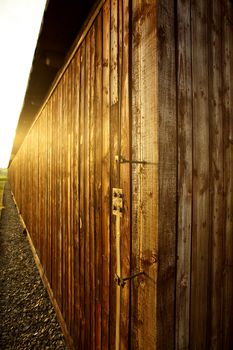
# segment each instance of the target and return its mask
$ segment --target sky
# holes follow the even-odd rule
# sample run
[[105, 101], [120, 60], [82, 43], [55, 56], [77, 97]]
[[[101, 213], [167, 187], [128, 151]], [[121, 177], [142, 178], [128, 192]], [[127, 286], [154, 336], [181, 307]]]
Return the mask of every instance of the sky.
[[20, 113], [21, 111], [28, 81], [34, 53], [39, 33], [44, 10], [47, 0], [0, 0], [0, 168], [4, 168], [8, 166], [14, 138]]

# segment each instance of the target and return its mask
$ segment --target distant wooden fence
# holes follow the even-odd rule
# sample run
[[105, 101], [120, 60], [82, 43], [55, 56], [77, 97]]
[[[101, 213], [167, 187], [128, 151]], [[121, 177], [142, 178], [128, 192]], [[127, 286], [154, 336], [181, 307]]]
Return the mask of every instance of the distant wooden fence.
[[[103, 0], [86, 27], [74, 51], [57, 80], [9, 169], [9, 178], [14, 196], [29, 233], [38, 264], [70, 346], [79, 349], [114, 349], [116, 336], [116, 290], [121, 288], [120, 349], [232, 349], [233, 313], [233, 113], [233, 5], [227, 0], [175, 1]], [[116, 271], [116, 218], [112, 213], [112, 188], [122, 188], [124, 207], [121, 222], [121, 278], [140, 272], [144, 274], [127, 281], [124, 288], [119, 287], [114, 280]]]

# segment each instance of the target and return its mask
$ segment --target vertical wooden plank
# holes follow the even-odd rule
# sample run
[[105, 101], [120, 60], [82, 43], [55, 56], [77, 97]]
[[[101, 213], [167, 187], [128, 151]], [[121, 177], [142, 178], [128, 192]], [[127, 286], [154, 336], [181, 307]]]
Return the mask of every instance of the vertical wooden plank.
[[[22, 179], [20, 175], [19, 179], [18, 188], [17, 198], [20, 200], [18, 200], [19, 206], [19, 210], [21, 210], [21, 202], [19, 196], [19, 192], [21, 189], [21, 185]], [[21, 169], [22, 165], [20, 163], [19, 165], [19, 171], [21, 176], [22, 174], [21, 173]]]
[[231, 78], [233, 75], [233, 64], [232, 60], [233, 54], [233, 36], [232, 17], [233, 5], [228, 1], [223, 1], [223, 7], [224, 11], [223, 18], [223, 59], [222, 63], [223, 75], [223, 105], [224, 127], [224, 189], [225, 199], [224, 203], [225, 207], [224, 244], [224, 263], [223, 296], [223, 340], [222, 349], [232, 349], [232, 344], [233, 314], [232, 312], [233, 304], [233, 233], [233, 169], [233, 120], [232, 113], [233, 87]]
[[90, 349], [91, 332], [90, 325], [90, 231], [89, 210], [90, 182], [89, 184], [90, 168], [90, 155], [89, 151], [90, 145], [90, 82], [91, 84], [90, 77], [90, 33], [88, 33], [86, 39], [86, 50], [85, 55], [86, 59], [85, 72], [85, 132], [84, 136], [85, 142], [85, 326], [86, 330], [85, 337], [85, 347]]
[[79, 142], [80, 132], [80, 95], [81, 87], [80, 80], [81, 82], [80, 65], [80, 51], [78, 51], [75, 57], [75, 75], [74, 108], [74, 250], [74, 294], [75, 298], [74, 313], [74, 344], [77, 348], [80, 343], [80, 281], [80, 247], [80, 226], [79, 209], [80, 205], [79, 201], [80, 179], [80, 146]]
[[176, 247], [176, 212], [177, 154], [177, 150], [176, 85], [176, 78], [175, 74], [176, 70], [175, 53], [174, 18], [175, 12], [174, 3], [169, 1], [160, 1], [157, 8], [157, 30], [158, 80], [157, 93], [159, 118], [158, 123], [159, 127], [158, 131], [159, 153], [159, 181], [158, 236], [158, 269], [157, 292], [157, 345], [158, 349], [173, 349], [175, 346], [175, 326], [174, 322], [175, 318], [175, 269], [176, 265], [175, 261]]
[[[20, 201], [17, 199], [19, 199], [18, 196], [18, 191], [20, 190], [21, 182], [21, 178], [22, 177], [18, 176], [17, 189], [16, 195], [16, 199], [18, 203], [19, 209], [20, 211]], [[21, 175], [21, 168], [19, 163], [18, 168], [18, 175]], [[19, 162], [18, 159], [17, 160], [17, 162]], [[17, 158], [20, 156], [18, 154], [18, 157]]]
[[47, 234], [45, 225], [46, 203], [46, 185], [45, 164], [45, 157], [46, 129], [46, 110], [45, 108], [42, 112], [41, 117], [41, 137], [40, 141], [41, 163], [41, 179], [40, 177], [41, 185], [41, 191], [39, 195], [40, 195], [41, 199], [41, 208], [40, 225], [41, 247], [41, 259], [42, 265], [44, 268], [46, 272], [46, 252], [47, 238]]
[[[28, 161], [28, 170], [27, 174], [28, 178], [28, 194], [29, 198], [32, 198], [32, 171], [31, 167], [32, 165], [31, 156], [32, 152], [31, 141], [31, 132], [29, 132], [28, 137], [28, 157], [27, 155]], [[28, 230], [31, 230], [28, 232], [32, 232], [32, 199], [28, 204], [28, 210], [27, 208], [28, 214]]]
[[66, 293], [65, 297], [66, 301], [66, 324], [69, 331], [70, 325], [70, 302], [69, 304], [70, 298], [70, 261], [70, 124], [70, 114], [69, 80], [70, 80], [69, 71], [70, 67], [68, 67], [64, 75], [65, 79], [65, 97], [64, 95], [65, 114], [66, 126], [64, 131], [65, 133], [65, 192], [65, 225], [66, 229], [65, 233], [66, 237], [66, 245], [64, 248], [66, 252]]
[[210, 20], [209, 34], [210, 38], [209, 43], [209, 107], [210, 139], [210, 211], [210, 218], [212, 218], [210, 224], [210, 245], [211, 249], [210, 254], [210, 272], [209, 276], [210, 284], [210, 292], [211, 296], [210, 300], [208, 320], [209, 324], [208, 339], [207, 347], [213, 349], [222, 349], [222, 287], [223, 265], [223, 255], [224, 209], [223, 205], [224, 201], [223, 192], [224, 192], [223, 183], [223, 126], [222, 103], [222, 50], [221, 23], [222, 19], [221, 12], [221, 5], [220, 1], [211, 1], [208, 11]]
[[33, 216], [34, 208], [33, 203], [34, 199], [33, 194], [33, 165], [34, 161], [33, 154], [34, 147], [33, 146], [33, 138], [32, 136], [34, 131], [32, 129], [30, 133], [30, 137], [29, 148], [30, 152], [29, 159], [30, 157], [29, 164], [30, 170], [29, 174], [30, 178], [30, 193], [29, 195], [31, 199], [29, 208], [30, 222], [29, 229], [31, 233], [33, 236], [34, 238], [34, 225]]
[[54, 210], [54, 205], [55, 207], [54, 198], [54, 176], [53, 174], [54, 170], [53, 147], [53, 124], [54, 102], [54, 92], [51, 97], [50, 106], [50, 118], [48, 122], [49, 126], [49, 152], [48, 150], [49, 156], [49, 164], [48, 166], [50, 167], [49, 174], [50, 187], [49, 196], [50, 219], [49, 227], [50, 237], [50, 268], [51, 270], [50, 285], [53, 290], [53, 269], [55, 269], [54, 264]]
[[38, 204], [38, 214], [37, 218], [38, 226], [38, 252], [40, 260], [42, 260], [41, 257], [42, 257], [41, 252], [41, 246], [42, 248], [41, 239], [41, 224], [40, 220], [41, 216], [42, 196], [40, 196], [40, 192], [42, 195], [42, 160], [41, 143], [42, 137], [41, 139], [42, 134], [41, 127], [41, 116], [38, 121], [38, 192], [37, 196]]
[[[26, 178], [27, 186], [27, 192], [28, 198], [31, 198], [31, 170], [30, 157], [31, 153], [30, 148], [30, 132], [27, 136], [27, 174], [26, 172], [27, 180]], [[27, 221], [28, 221], [27, 225], [28, 229], [30, 229], [31, 223], [31, 218], [30, 207], [31, 201], [28, 201], [27, 206]]]
[[24, 218], [26, 210], [25, 205], [25, 198], [22, 194], [24, 190], [25, 186], [25, 179], [26, 173], [25, 175], [26, 161], [26, 154], [25, 156], [26, 150], [26, 141], [25, 139], [25, 143], [22, 148], [22, 192], [20, 194], [21, 202], [22, 204], [21, 213]]
[[34, 183], [35, 189], [34, 197], [37, 204], [35, 207], [35, 232], [35, 247], [38, 255], [39, 247], [39, 230], [38, 226], [39, 210], [38, 194], [39, 186], [39, 163], [38, 144], [39, 128], [39, 124], [38, 119], [35, 125], [35, 129], [36, 129], [34, 141], [35, 152], [35, 156], [37, 160], [36, 165], [35, 163], [34, 173], [35, 185]]
[[31, 185], [31, 189], [30, 196], [31, 200], [30, 207], [30, 215], [31, 219], [30, 226], [30, 231], [34, 241], [35, 233], [34, 227], [35, 223], [35, 222], [33, 219], [35, 209], [34, 202], [35, 201], [34, 194], [34, 131], [36, 130], [32, 129], [30, 135], [30, 146], [29, 146], [31, 150], [30, 157], [30, 167]]
[[[23, 178], [24, 180], [23, 174], [23, 170], [24, 162], [22, 162], [22, 164], [20, 166], [20, 173], [21, 177], [20, 182], [20, 190], [18, 194], [20, 203], [20, 212], [22, 215], [23, 209], [23, 196], [22, 198], [21, 194], [23, 190]], [[22, 146], [21, 155], [23, 161], [23, 148]]]
[[[28, 197], [30, 196], [29, 187], [30, 183], [30, 179], [28, 178], [29, 174], [29, 136], [27, 135], [26, 141], [25, 158], [25, 177], [25, 186], [26, 190], [25, 192]], [[25, 212], [25, 216], [27, 224], [27, 227], [29, 227], [29, 202], [25, 200], [25, 205], [26, 210]], [[25, 197], [23, 198], [25, 199]]]
[[52, 267], [53, 265], [53, 272], [52, 287], [54, 291], [54, 295], [59, 305], [59, 299], [58, 295], [59, 287], [58, 288], [59, 282], [59, 250], [58, 252], [59, 246], [59, 200], [60, 196], [59, 189], [59, 176], [60, 178], [59, 169], [59, 154], [58, 141], [59, 115], [59, 106], [57, 102], [58, 98], [59, 89], [58, 87], [54, 94], [54, 100], [52, 121], [53, 141], [53, 180], [54, 186], [53, 193], [54, 203], [53, 207], [54, 211], [53, 226], [53, 243], [54, 249], [53, 262]]
[[118, 55], [118, 0], [112, 0], [111, 5], [111, 29], [110, 27], [111, 33], [111, 76], [110, 80], [111, 88], [111, 105], [113, 105], [118, 102], [118, 60], [119, 56]]
[[[140, 147], [141, 123], [140, 121], [141, 117], [140, 94], [141, 89], [140, 72], [141, 50], [141, 26], [140, 15], [138, 16], [142, 11], [142, 2], [139, 0], [132, 3], [132, 61], [132, 84], [131, 82], [132, 91], [132, 158], [136, 159], [141, 158]], [[132, 267], [136, 269], [141, 270], [139, 258], [140, 258], [140, 238], [142, 234], [141, 219], [142, 212], [140, 204], [141, 202], [141, 180], [140, 167], [132, 164]], [[138, 320], [140, 320], [140, 291], [137, 284], [138, 280], [132, 283], [131, 300], [131, 348], [138, 349], [140, 348], [140, 343], [141, 331]]]
[[49, 202], [50, 210], [50, 243], [51, 247], [50, 256], [50, 263], [51, 273], [50, 284], [52, 291], [53, 289], [53, 268], [55, 271], [54, 261], [54, 257], [55, 253], [54, 248], [54, 234], [55, 236], [54, 227], [54, 208], [55, 204], [54, 199], [54, 174], [53, 176], [55, 164], [54, 166], [53, 149], [54, 140], [53, 137], [53, 124], [54, 102], [54, 93], [51, 98], [51, 104], [49, 126], [49, 139], [50, 137], [49, 146], [49, 152], [50, 172], [49, 170], [50, 184]]
[[33, 156], [34, 150], [34, 137], [33, 139], [34, 134], [34, 130], [31, 130], [30, 137], [29, 148], [31, 149], [30, 156], [30, 175], [31, 179], [30, 184], [31, 187], [30, 192], [30, 196], [32, 199], [30, 203], [30, 231], [33, 238], [34, 240], [34, 224], [33, 217], [35, 209], [34, 208], [34, 199], [35, 201], [34, 194], [34, 189], [33, 185], [34, 181], [33, 177], [34, 175], [34, 160]]
[[42, 229], [41, 234], [43, 235], [42, 256], [42, 264], [44, 268], [45, 273], [47, 274], [47, 253], [46, 249], [47, 245], [47, 232], [46, 221], [46, 217], [47, 211], [46, 213], [47, 195], [47, 184], [46, 163], [46, 154], [47, 122], [47, 106], [43, 109], [42, 118], [42, 128], [43, 136], [42, 153], [42, 185], [43, 183], [42, 192], [42, 210], [41, 223]]
[[44, 195], [43, 202], [43, 215], [42, 219], [43, 231], [42, 233], [44, 237], [43, 256], [43, 263], [46, 274], [47, 274], [47, 245], [48, 241], [47, 228], [46, 222], [47, 216], [47, 169], [47, 109], [48, 111], [47, 105], [46, 107], [43, 111], [43, 117], [42, 121], [43, 129], [43, 197]]
[[[119, 97], [120, 119], [119, 123], [120, 133], [120, 144], [121, 156], [125, 159], [131, 159], [131, 145], [129, 103], [129, 2], [120, 0], [119, 3], [119, 81]], [[121, 276], [130, 276], [131, 231], [131, 167], [130, 163], [121, 163], [120, 170], [120, 186], [123, 190], [124, 198], [124, 214], [121, 220]], [[129, 349], [129, 329], [130, 295], [130, 283], [129, 281], [121, 292], [121, 315], [120, 338], [120, 349]]]
[[[60, 249], [61, 261], [61, 282], [62, 280], [61, 287], [61, 308], [64, 319], [66, 319], [66, 307], [65, 303], [66, 301], [65, 297], [66, 279], [66, 255], [65, 246], [66, 248], [65, 236], [66, 228], [65, 223], [65, 203], [64, 199], [65, 195], [65, 164], [66, 166], [65, 159], [65, 120], [64, 116], [65, 112], [65, 105], [61, 102], [61, 108], [60, 133], [60, 145], [61, 149], [60, 162], [60, 176], [61, 186], [60, 191], [61, 189], [60, 204], [60, 213], [61, 217], [60, 219], [61, 241]], [[65, 82], [64, 77], [61, 81], [61, 101], [63, 101], [65, 92], [64, 85]]]
[[[67, 189], [66, 184], [67, 157], [67, 151], [66, 149], [67, 143], [66, 144], [67, 131], [66, 106], [64, 101], [61, 108], [61, 129], [60, 133], [61, 137], [61, 146], [62, 148], [60, 169], [61, 173], [61, 227], [62, 243], [61, 247], [62, 261], [62, 311], [65, 322], [67, 319], [67, 276], [68, 278], [67, 271], [67, 225], [66, 216], [67, 212], [66, 199], [66, 193]], [[61, 80], [61, 86], [62, 90], [61, 93], [62, 103], [66, 98], [66, 73]]]
[[48, 104], [47, 121], [47, 223], [46, 221], [48, 239], [47, 246], [47, 277], [50, 284], [51, 286], [51, 274], [52, 272], [51, 265], [53, 253], [52, 252], [52, 239], [51, 234], [52, 236], [51, 224], [52, 218], [51, 216], [52, 204], [51, 179], [52, 181], [51, 174], [51, 149], [52, 145], [51, 132], [52, 126], [51, 128], [52, 110], [52, 98], [51, 98]]
[[[30, 187], [29, 170], [29, 135], [27, 135], [26, 138], [25, 156], [25, 178], [24, 187], [25, 193], [28, 198], [30, 198], [29, 185]], [[26, 201], [25, 195], [24, 197], [25, 203], [25, 212], [26, 224], [28, 228], [29, 226], [29, 221], [30, 223], [29, 214], [29, 201]]]
[[21, 209], [20, 211], [23, 216], [24, 214], [24, 196], [23, 198], [22, 194], [24, 187], [24, 182], [25, 176], [24, 172], [25, 164], [24, 157], [25, 147], [23, 144], [22, 149], [22, 159], [21, 172], [22, 176], [21, 183], [21, 192], [19, 194], [21, 205]]
[[[24, 159], [23, 166], [24, 170], [23, 179], [23, 189], [26, 196], [27, 198], [29, 194], [28, 191], [28, 177], [27, 179], [28, 173], [28, 136], [26, 136], [23, 148], [24, 152], [23, 151]], [[21, 194], [23, 201], [23, 216], [25, 220], [25, 224], [28, 225], [28, 201], [26, 201], [25, 196], [24, 196]]]
[[178, 66], [177, 79], [177, 106], [178, 128], [178, 221], [177, 244], [177, 266], [176, 289], [176, 349], [189, 349], [189, 333], [190, 311], [190, 286], [191, 250], [192, 206], [192, 83], [191, 79], [192, 75], [191, 64], [191, 25], [190, 16], [191, 6], [190, 1], [184, 2], [178, 0], [177, 7], [177, 62]]
[[135, 1], [132, 5], [132, 264], [132, 273], [144, 271], [145, 275], [139, 277], [132, 281], [132, 305], [131, 303], [132, 323], [131, 348], [136, 349], [141, 349], [142, 347], [153, 348], [156, 346], [156, 294], [157, 264], [158, 198], [158, 130], [157, 97], [158, 92], [157, 87], [157, 81], [156, 38], [156, 7], [154, 2], [150, 1], [145, 4], [143, 1]]
[[80, 321], [81, 321], [80, 326], [81, 326], [80, 333], [80, 345], [82, 349], [84, 349], [85, 343], [85, 286], [85, 223], [86, 225], [85, 216], [85, 155], [85, 119], [85, 81], [85, 42], [83, 42], [80, 49], [80, 68], [81, 72], [80, 93], [80, 146], [80, 186], [79, 190], [80, 202], [80, 242], [80, 277], [79, 281], [80, 285]]
[[[57, 292], [58, 296], [57, 301], [62, 313], [62, 286], [63, 282], [62, 269], [63, 264], [62, 249], [63, 244], [62, 227], [62, 188], [63, 190], [62, 183], [62, 169], [63, 161], [62, 138], [62, 130], [63, 132], [62, 123], [62, 104], [58, 102], [58, 136], [57, 140], [59, 140], [58, 145], [57, 151], [58, 167], [58, 175], [57, 180], [58, 178], [57, 189], [58, 196], [57, 205], [57, 209], [58, 217], [57, 215], [58, 235], [57, 253], [58, 269], [57, 288]], [[62, 81], [58, 86], [58, 101], [62, 101]]]
[[96, 58], [95, 63], [96, 74], [95, 85], [95, 197], [94, 195], [95, 203], [95, 249], [96, 253], [95, 257], [96, 269], [96, 287], [95, 293], [96, 299], [96, 327], [95, 331], [96, 335], [96, 349], [101, 349], [102, 344], [101, 333], [101, 329], [102, 325], [101, 321], [102, 305], [101, 306], [102, 298], [102, 238], [101, 215], [102, 210], [101, 205], [102, 182], [101, 176], [101, 172], [102, 164], [101, 166], [102, 156], [102, 13], [101, 11], [96, 20], [95, 27], [96, 42], [95, 51]]
[[67, 140], [66, 138], [67, 145], [66, 149], [67, 157], [66, 183], [67, 189], [66, 197], [67, 203], [66, 202], [67, 214], [66, 218], [67, 222], [67, 276], [68, 274], [67, 283], [67, 326], [70, 334], [71, 328], [71, 304], [72, 298], [71, 293], [71, 281], [72, 277], [71, 272], [71, 218], [71, 129], [71, 72], [71, 64], [67, 69], [66, 93], [66, 100], [67, 110], [66, 114], [67, 124]]
[[[115, 187], [119, 187], [119, 162], [116, 162], [115, 158], [119, 153], [119, 115], [118, 92], [118, 82], [119, 78], [118, 63], [118, 1], [114, 0], [110, 2], [110, 49], [111, 47], [110, 56], [110, 145], [111, 153], [110, 151], [111, 167], [111, 189]], [[118, 288], [114, 280], [114, 277], [116, 273], [116, 234], [115, 217], [111, 216], [111, 235], [110, 242], [111, 246], [110, 271], [110, 296], [111, 294], [110, 303], [110, 348], [115, 348], [116, 309], [116, 288]]]
[[35, 241], [35, 209], [36, 205], [35, 200], [35, 181], [34, 177], [35, 171], [35, 164], [34, 160], [35, 154], [35, 127], [32, 131], [31, 136], [31, 187], [32, 185], [31, 192], [31, 199], [32, 197], [31, 206], [31, 232], [33, 236], [33, 241]]
[[57, 144], [56, 146], [57, 140], [57, 131], [58, 115], [57, 110], [58, 110], [56, 102], [57, 96], [57, 89], [52, 96], [52, 104], [51, 127], [51, 174], [51, 206], [52, 204], [51, 213], [52, 216], [51, 221], [51, 246], [52, 244], [51, 251], [51, 268], [52, 270], [51, 287], [54, 292], [54, 296], [57, 301], [57, 268], [58, 270], [57, 261], [57, 220], [57, 180], [58, 176], [57, 169]]
[[22, 193], [24, 189], [25, 174], [24, 173], [25, 163], [24, 159], [25, 145], [23, 145], [22, 148], [22, 164], [21, 169], [22, 173], [21, 186], [21, 192], [19, 194], [21, 204], [21, 208], [20, 212], [23, 217], [24, 214], [24, 196], [22, 196]]
[[48, 104], [45, 109], [44, 119], [43, 124], [44, 122], [44, 155], [43, 159], [44, 165], [44, 191], [45, 195], [44, 204], [44, 232], [46, 240], [45, 241], [45, 245], [44, 249], [45, 253], [45, 262], [44, 264], [46, 272], [46, 275], [48, 275], [48, 267], [50, 255], [50, 253], [48, 257], [47, 248], [47, 246], [49, 241], [48, 230], [47, 219], [48, 221], [48, 174], [47, 167], [48, 161], [47, 156], [48, 158], [47, 150], [48, 144], [47, 146], [48, 134], [48, 112], [49, 114], [48, 108]]
[[[43, 153], [44, 139], [43, 134], [44, 136], [43, 114], [43, 112], [40, 117], [40, 136], [39, 143], [38, 147], [39, 147], [40, 159], [40, 180], [39, 178], [40, 186], [39, 192], [40, 208], [40, 221], [39, 225], [40, 229], [40, 258], [43, 265], [44, 257], [44, 233], [43, 221], [44, 205], [44, 191], [43, 162]], [[22, 190], [23, 192], [23, 187]]]
[[109, 296], [110, 286], [110, 83], [109, 85], [110, 79], [110, 1], [108, 1], [104, 4], [103, 11], [103, 98], [102, 102], [103, 106], [103, 116], [102, 127], [103, 131], [102, 142], [102, 238], [103, 246], [102, 257], [102, 299], [102, 349], [109, 349], [109, 310], [110, 294]]
[[192, 44], [193, 80], [193, 216], [192, 239], [192, 272], [191, 295], [191, 314], [190, 343], [191, 349], [202, 348], [206, 348], [207, 344], [207, 314], [208, 294], [207, 290], [208, 284], [209, 237], [209, 224], [210, 220], [209, 211], [209, 150], [208, 91], [208, 26], [207, 19], [209, 11], [207, 2], [201, 1], [192, 1]]
[[90, 120], [90, 156], [90, 179], [89, 177], [90, 185], [90, 196], [89, 200], [90, 204], [89, 212], [90, 218], [90, 269], [91, 273], [90, 277], [91, 295], [91, 329], [92, 339], [90, 348], [93, 350], [95, 349], [96, 340], [95, 323], [95, 198], [95, 136], [95, 81], [95, 26], [93, 26], [91, 30], [91, 55], [90, 59], [91, 69], [91, 92]]
[[74, 336], [74, 305], [75, 301], [74, 296], [74, 189], [75, 191], [74, 184], [74, 129], [75, 121], [74, 123], [75, 115], [74, 105], [75, 103], [74, 94], [75, 86], [74, 88], [75, 74], [74, 69], [75, 63], [73, 58], [70, 67], [70, 276], [71, 281], [70, 288], [70, 333], [73, 340]]

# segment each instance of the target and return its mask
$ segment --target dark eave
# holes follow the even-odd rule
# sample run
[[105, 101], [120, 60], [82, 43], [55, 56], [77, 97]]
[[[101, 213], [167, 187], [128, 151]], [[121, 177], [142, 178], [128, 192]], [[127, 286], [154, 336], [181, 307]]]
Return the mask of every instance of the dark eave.
[[34, 56], [23, 105], [19, 119], [11, 156], [11, 160], [13, 159], [23, 141], [39, 110], [54, 80], [64, 63], [65, 59], [84, 23], [91, 11], [99, 1], [93, 0], [86, 0], [81, 2], [76, 0], [48, 0], [42, 23], [40, 32]]

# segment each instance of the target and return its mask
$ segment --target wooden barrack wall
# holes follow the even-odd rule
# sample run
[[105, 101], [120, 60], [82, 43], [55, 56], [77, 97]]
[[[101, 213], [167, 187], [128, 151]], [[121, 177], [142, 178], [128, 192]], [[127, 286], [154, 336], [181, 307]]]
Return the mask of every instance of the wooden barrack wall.
[[116, 324], [116, 285], [114, 278], [116, 271], [116, 219], [112, 212], [112, 187], [123, 189], [124, 212], [121, 221], [121, 264], [123, 278], [142, 270], [144, 274], [133, 279], [121, 290], [120, 349], [232, 349], [233, 313], [233, 87], [233, 9], [230, 0], [173, 0], [107, 0], [102, 2], [81, 35], [78, 43], [52, 88], [25, 140], [9, 168], [9, 179], [17, 205], [27, 228], [38, 264], [70, 346], [76, 349], [114, 349]]

